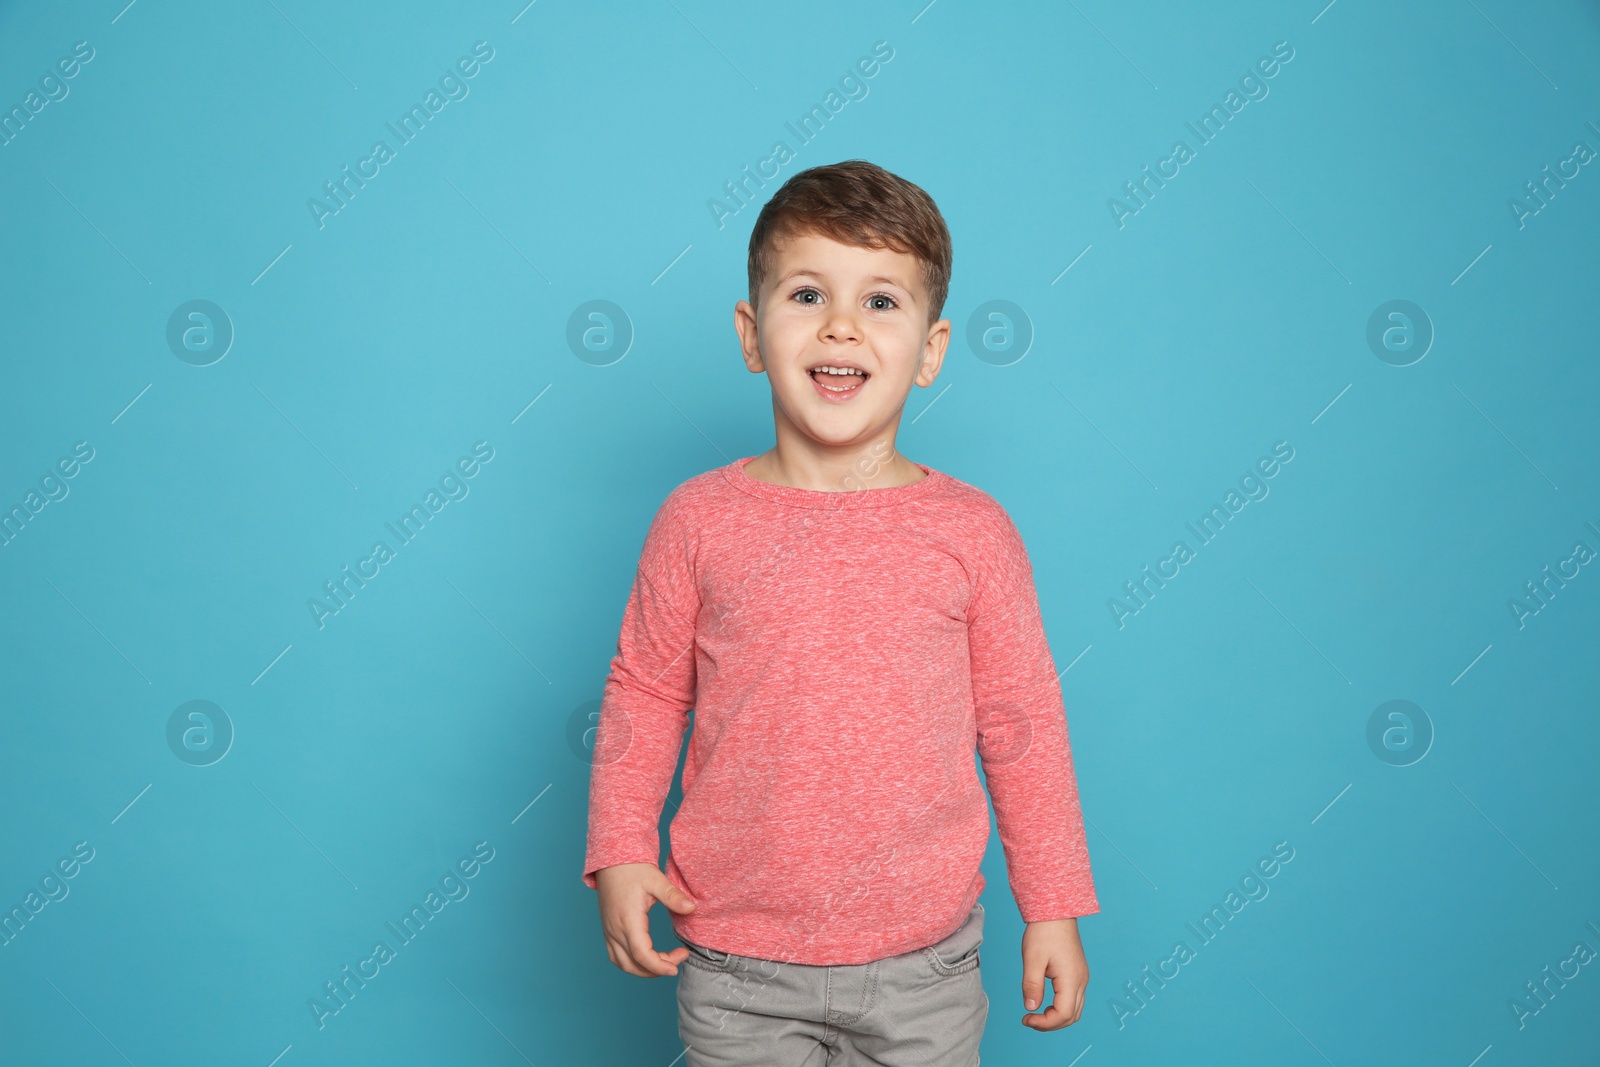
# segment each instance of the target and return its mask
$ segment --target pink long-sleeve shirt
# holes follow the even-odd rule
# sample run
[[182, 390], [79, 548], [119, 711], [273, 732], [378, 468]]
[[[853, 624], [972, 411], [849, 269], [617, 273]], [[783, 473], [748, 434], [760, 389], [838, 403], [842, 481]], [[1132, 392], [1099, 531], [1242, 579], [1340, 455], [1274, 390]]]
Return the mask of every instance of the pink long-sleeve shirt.
[[593, 889], [597, 869], [623, 863], [659, 863], [659, 822], [692, 707], [696, 715], [682, 778], [683, 803], [671, 821], [667, 878], [699, 902], [695, 912], [670, 916], [677, 934], [694, 943], [745, 956], [813, 965], [858, 964], [928, 946], [956, 930], [980, 894], [990, 821], [973, 751], [983, 763], [1014, 896], [1025, 923], [1098, 912], [1058, 677], [1043, 630], [1030, 562], [1019, 532], [1001, 505], [980, 489], [919, 463], [926, 476], [906, 486], [833, 492], [781, 486], [754, 479], [743, 470], [753, 455], [691, 478], [668, 494], [648, 530], [604, 689], [591, 773], [584, 883]]

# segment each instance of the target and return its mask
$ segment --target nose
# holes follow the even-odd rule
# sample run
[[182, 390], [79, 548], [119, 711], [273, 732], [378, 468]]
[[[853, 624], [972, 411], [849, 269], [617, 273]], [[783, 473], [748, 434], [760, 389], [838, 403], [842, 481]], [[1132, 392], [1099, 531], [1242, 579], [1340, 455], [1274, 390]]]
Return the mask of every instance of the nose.
[[819, 334], [820, 339], [839, 342], [859, 342], [862, 338], [857, 317], [851, 309], [836, 305], [832, 312], [827, 316], [822, 324]]

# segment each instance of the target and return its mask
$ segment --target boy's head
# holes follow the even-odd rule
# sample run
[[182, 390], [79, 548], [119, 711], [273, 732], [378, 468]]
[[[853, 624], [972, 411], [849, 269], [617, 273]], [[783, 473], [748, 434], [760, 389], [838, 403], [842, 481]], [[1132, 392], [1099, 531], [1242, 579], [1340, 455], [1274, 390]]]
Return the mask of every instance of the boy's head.
[[[911, 385], [929, 386], [937, 375], [949, 340], [950, 322], [940, 318], [950, 279], [952, 252], [949, 230], [932, 198], [919, 187], [865, 160], [851, 160], [801, 171], [786, 181], [763, 207], [751, 233], [748, 257], [749, 300], [737, 303], [735, 321], [749, 370], [768, 373], [780, 426], [784, 418], [817, 442], [843, 447], [878, 439], [894, 428]], [[858, 375], [834, 375], [816, 371], [819, 366], [854, 368]]]
[[947, 296], [952, 264], [951, 238], [943, 218], [932, 198], [922, 188], [866, 160], [851, 160], [801, 171], [786, 181], [764, 205], [755, 222], [749, 242], [747, 269], [750, 305], [759, 310], [764, 288], [773, 278], [778, 246], [786, 238], [810, 232], [843, 244], [861, 247], [885, 246], [914, 256], [919, 262], [922, 309], [929, 327], [938, 319]]

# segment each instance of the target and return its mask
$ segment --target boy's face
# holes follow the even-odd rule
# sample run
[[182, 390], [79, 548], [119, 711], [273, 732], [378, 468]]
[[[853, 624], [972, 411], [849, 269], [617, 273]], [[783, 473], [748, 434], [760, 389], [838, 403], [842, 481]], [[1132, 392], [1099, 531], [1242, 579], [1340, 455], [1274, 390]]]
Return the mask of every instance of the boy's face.
[[[928, 323], [930, 309], [918, 258], [886, 248], [872, 250], [842, 244], [821, 235], [805, 234], [786, 238], [774, 247], [775, 265], [759, 294], [759, 313], [744, 299], [735, 306], [735, 322], [748, 369], [769, 375], [780, 441], [796, 440], [789, 431], [797, 431], [817, 444], [838, 448], [865, 447], [894, 434], [911, 384], [928, 387], [938, 374], [949, 339], [950, 320]], [[865, 374], [833, 375], [814, 368], [848, 367]]]

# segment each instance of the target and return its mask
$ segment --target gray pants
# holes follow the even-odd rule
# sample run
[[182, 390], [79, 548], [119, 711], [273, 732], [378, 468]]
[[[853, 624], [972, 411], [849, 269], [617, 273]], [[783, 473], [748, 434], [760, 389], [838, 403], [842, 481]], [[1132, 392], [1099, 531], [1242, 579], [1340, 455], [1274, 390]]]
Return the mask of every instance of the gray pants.
[[688, 1067], [853, 1067], [870, 1064], [880, 1067], [975, 1067], [988, 1012], [988, 999], [982, 988], [978, 952], [982, 940], [983, 906], [977, 903], [961, 926], [950, 936], [928, 947], [859, 965], [817, 966], [761, 960], [683, 942], [691, 950], [678, 973], [679, 1028]]

